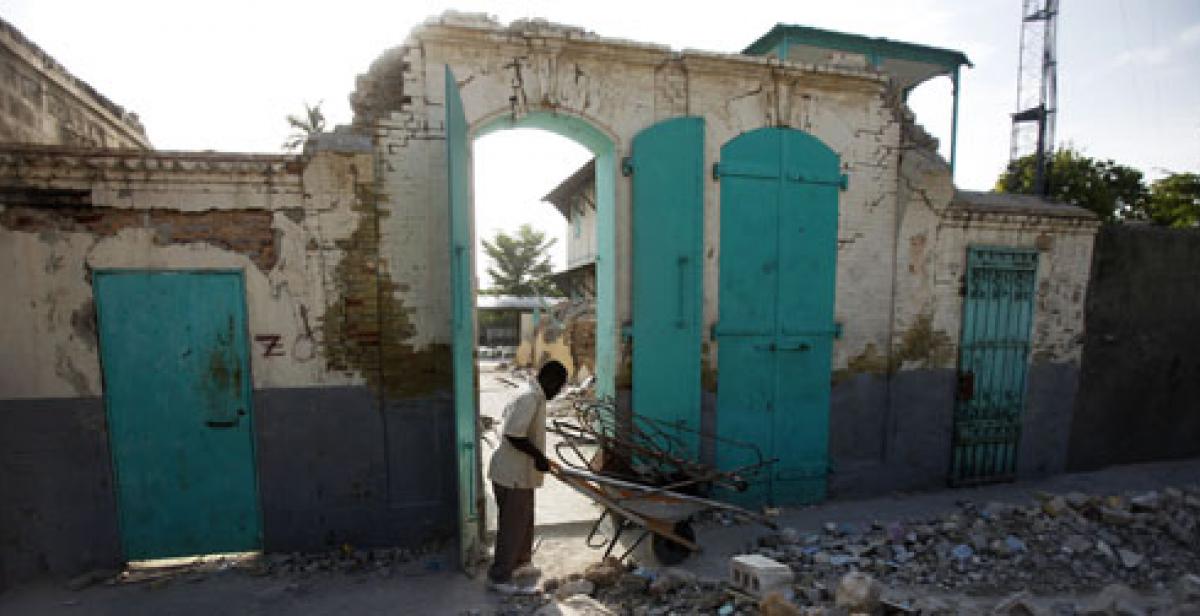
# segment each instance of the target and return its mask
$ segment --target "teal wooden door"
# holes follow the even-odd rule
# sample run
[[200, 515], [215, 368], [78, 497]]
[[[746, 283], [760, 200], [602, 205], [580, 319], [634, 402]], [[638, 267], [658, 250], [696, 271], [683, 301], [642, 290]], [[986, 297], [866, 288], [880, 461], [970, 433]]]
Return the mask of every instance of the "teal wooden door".
[[[715, 331], [718, 344], [718, 430], [721, 437], [758, 445], [766, 457], [779, 459], [770, 472], [761, 474], [748, 493], [738, 497], [745, 502], [787, 504], [815, 502], [824, 499], [828, 461], [828, 429], [836, 258], [838, 189], [844, 186], [837, 155], [812, 135], [789, 128], [764, 128], [738, 136], [722, 147], [718, 173], [721, 184], [719, 319]], [[733, 469], [755, 461], [745, 450], [718, 445], [718, 465]]]
[[639, 415], [692, 430], [678, 433], [692, 450], [681, 453], [694, 458], [700, 445], [695, 439], [700, 419], [700, 392], [703, 247], [704, 120], [697, 117], [680, 117], [662, 121], [640, 132], [634, 139], [630, 170], [633, 176], [633, 315], [632, 408]]
[[954, 423], [950, 484], [967, 485], [1015, 479], [1024, 405], [1038, 256], [1037, 251], [1002, 247], [973, 246], [968, 248], [966, 284]]
[[94, 277], [106, 405], [124, 554], [127, 560], [260, 549], [261, 537], [254, 455], [244, 287], [241, 272], [98, 271]]
[[479, 456], [476, 431], [477, 424], [473, 297], [473, 278], [471, 274], [471, 239], [468, 128], [460, 94], [452, 70], [445, 66], [445, 117], [450, 263], [453, 382], [458, 485], [458, 502], [460, 537], [460, 562], [465, 568], [472, 563], [479, 547], [480, 525]]

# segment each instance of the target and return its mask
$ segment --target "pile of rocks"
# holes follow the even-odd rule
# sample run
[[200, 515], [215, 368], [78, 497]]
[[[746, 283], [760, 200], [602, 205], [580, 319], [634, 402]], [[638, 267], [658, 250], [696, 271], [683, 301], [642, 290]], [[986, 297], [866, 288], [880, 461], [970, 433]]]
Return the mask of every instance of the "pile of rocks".
[[988, 593], [1022, 590], [1045, 593], [1098, 588], [1117, 581], [1134, 587], [1163, 588], [1186, 571], [1200, 571], [1200, 487], [1184, 490], [1173, 488], [1129, 496], [1096, 497], [1074, 492], [1063, 495], [1040, 494], [1037, 502], [1024, 507], [992, 502], [982, 507], [963, 501], [956, 512], [936, 518], [864, 525], [827, 523], [821, 533], [800, 533], [790, 529], [760, 538], [754, 551], [792, 566], [803, 586], [814, 587], [849, 570], [867, 571], [891, 585], [922, 586], [943, 590]]
[[[862, 524], [828, 523], [817, 533], [786, 529], [759, 538], [748, 550], [791, 566], [796, 582], [778, 594], [762, 598], [745, 595], [722, 580], [708, 580], [678, 568], [650, 569], [609, 560], [562, 579], [546, 580], [543, 614], [618, 614], [644, 616], [675, 614], [761, 614], [768, 616], [869, 613], [874, 614], [1091, 614], [1200, 613], [1200, 530], [1200, 486], [1129, 495], [1041, 494], [1026, 507], [994, 502], [982, 506], [964, 501], [946, 515], [898, 522]], [[573, 612], [568, 603], [575, 596], [575, 603], [587, 609]]]
[[734, 605], [754, 605], [756, 601], [748, 597], [735, 597], [723, 581], [701, 579], [686, 570], [674, 568], [655, 570], [624, 563], [610, 557], [603, 562], [591, 565], [581, 573], [572, 574], [564, 578], [545, 580], [543, 590], [559, 604], [582, 594], [596, 599], [613, 613], [641, 616], [659, 616], [669, 614], [713, 613], [732, 614]]

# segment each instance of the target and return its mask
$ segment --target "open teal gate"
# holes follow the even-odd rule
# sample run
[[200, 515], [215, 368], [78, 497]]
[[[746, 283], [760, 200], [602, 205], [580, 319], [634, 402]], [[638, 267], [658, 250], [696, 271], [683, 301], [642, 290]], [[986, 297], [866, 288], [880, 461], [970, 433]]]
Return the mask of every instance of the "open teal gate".
[[445, 66], [445, 117], [451, 290], [451, 303], [453, 381], [460, 540], [460, 562], [464, 568], [470, 567], [479, 551], [481, 530], [480, 517], [482, 494], [479, 489], [479, 455], [476, 431], [477, 422], [473, 293], [473, 278], [471, 272], [471, 232], [469, 190], [469, 134], [460, 93], [452, 71]]
[[967, 485], [1015, 479], [1025, 395], [1038, 256], [1037, 250], [1002, 247], [973, 246], [968, 249], [967, 270], [954, 423], [950, 484]]
[[[718, 429], [720, 437], [757, 444], [766, 456], [779, 461], [739, 499], [751, 503], [798, 504], [823, 500], [826, 487], [830, 385], [837, 240], [838, 191], [846, 185], [837, 154], [814, 137], [800, 130], [770, 127], [743, 134], [723, 146], [717, 171], [721, 184], [719, 320], [714, 332], [718, 343]], [[723, 468], [735, 468], [754, 462], [745, 452], [718, 445], [717, 462]]]
[[[633, 141], [631, 162], [624, 169], [633, 176], [633, 306], [632, 407], [637, 414], [694, 431], [699, 429], [703, 247], [704, 120], [698, 117], [681, 117], [664, 120], [640, 132]], [[692, 456], [698, 452], [699, 442], [693, 442]]]
[[257, 550], [261, 548], [261, 527], [254, 457], [251, 388], [244, 287], [241, 271], [208, 271], [101, 270], [94, 274], [104, 392], [123, 550], [126, 560]]

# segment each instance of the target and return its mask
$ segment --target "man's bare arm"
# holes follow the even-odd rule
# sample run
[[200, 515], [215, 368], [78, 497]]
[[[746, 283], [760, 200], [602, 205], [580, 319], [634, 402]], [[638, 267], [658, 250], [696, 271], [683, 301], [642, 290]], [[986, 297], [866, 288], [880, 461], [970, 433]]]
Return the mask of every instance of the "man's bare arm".
[[513, 447], [533, 458], [537, 469], [542, 472], [548, 472], [550, 468], [549, 461], [543, 453], [527, 438], [508, 435], [505, 437]]

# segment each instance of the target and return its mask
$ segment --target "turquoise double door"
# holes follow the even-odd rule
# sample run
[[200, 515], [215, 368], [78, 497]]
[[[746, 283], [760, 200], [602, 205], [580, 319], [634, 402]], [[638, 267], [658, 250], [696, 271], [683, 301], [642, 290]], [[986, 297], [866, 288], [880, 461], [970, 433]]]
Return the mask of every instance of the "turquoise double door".
[[[756, 476], [748, 493], [733, 497], [748, 503], [796, 504], [816, 502], [825, 498], [828, 463], [828, 438], [834, 297], [836, 282], [838, 191], [845, 185], [837, 155], [810, 134], [786, 128], [765, 128], [741, 135], [723, 146], [718, 170], [721, 186], [721, 208], [719, 274], [719, 316], [715, 331], [719, 360], [717, 403], [719, 436], [757, 446], [765, 458], [777, 460], [769, 470]], [[718, 446], [717, 463], [723, 469], [736, 468], [755, 462], [755, 457], [744, 448]]]
[[[844, 185], [837, 155], [810, 134], [787, 128], [765, 128], [743, 134], [723, 145], [716, 172], [721, 192], [717, 341], [718, 367], [716, 463], [723, 469], [741, 468], [758, 460], [751, 448], [726, 445], [721, 441], [738, 441], [758, 448], [765, 458], [779, 461], [758, 476], [747, 493], [727, 496], [749, 503], [800, 503], [820, 501], [825, 494], [836, 255], [838, 190]], [[704, 250], [704, 183], [710, 179], [703, 169], [704, 125], [702, 118], [681, 117], [660, 122], [636, 136], [628, 172], [633, 176], [633, 312], [632, 403], [635, 413], [687, 429], [680, 432], [696, 456], [699, 450]]]

